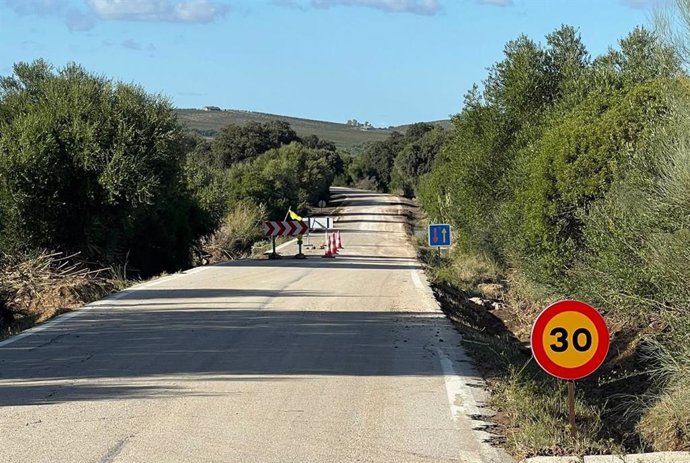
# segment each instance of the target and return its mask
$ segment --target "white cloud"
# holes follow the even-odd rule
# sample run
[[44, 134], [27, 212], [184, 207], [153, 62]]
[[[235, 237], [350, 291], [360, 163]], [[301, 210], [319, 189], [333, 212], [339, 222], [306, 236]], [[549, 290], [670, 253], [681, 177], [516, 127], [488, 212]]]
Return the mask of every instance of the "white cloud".
[[61, 14], [64, 9], [64, 0], [0, 0], [0, 4], [12, 10], [16, 13], [22, 15], [35, 15], [44, 16]]
[[372, 8], [388, 12], [407, 13], [432, 16], [436, 14], [441, 10], [440, 0], [311, 0], [311, 6], [318, 8], [329, 8], [335, 6], [354, 6]]
[[117, 20], [192, 23], [209, 23], [222, 16], [229, 10], [228, 4], [220, 1], [204, 0], [83, 0], [85, 7], [81, 9], [69, 8], [66, 0], [0, 0], [0, 5], [10, 9], [20, 15], [32, 15], [46, 17], [51, 16], [61, 18], [71, 31], [86, 31], [92, 29], [99, 20]]
[[64, 21], [70, 31], [86, 31], [91, 30], [95, 26], [96, 20], [92, 14], [87, 13], [77, 10], [71, 9], [66, 12], [64, 16]]
[[107, 20], [116, 20], [172, 22], [199, 23], [208, 23], [225, 14], [228, 9], [228, 5], [208, 0], [192, 0], [182, 1], [160, 0], [87, 0], [88, 5], [97, 17]]
[[514, 5], [513, 0], [479, 0], [479, 3], [483, 5], [488, 5], [502, 7], [509, 7]]

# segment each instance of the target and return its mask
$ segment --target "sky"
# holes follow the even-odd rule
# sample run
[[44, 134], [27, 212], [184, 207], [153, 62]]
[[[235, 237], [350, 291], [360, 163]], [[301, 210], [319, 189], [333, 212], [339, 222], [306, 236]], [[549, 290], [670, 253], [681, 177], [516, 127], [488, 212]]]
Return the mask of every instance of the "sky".
[[11, 75], [13, 63], [43, 58], [58, 68], [74, 61], [94, 73], [142, 85], [147, 91], [166, 95], [177, 108], [197, 108], [209, 105], [339, 122], [355, 119], [380, 127], [443, 119], [460, 111], [464, 92], [486, 77], [488, 67], [501, 59], [505, 43], [523, 33], [541, 43], [546, 35], [564, 23], [577, 27], [592, 56], [602, 54], [639, 24], [650, 24], [653, 5], [670, 0], [0, 0], [0, 75]]

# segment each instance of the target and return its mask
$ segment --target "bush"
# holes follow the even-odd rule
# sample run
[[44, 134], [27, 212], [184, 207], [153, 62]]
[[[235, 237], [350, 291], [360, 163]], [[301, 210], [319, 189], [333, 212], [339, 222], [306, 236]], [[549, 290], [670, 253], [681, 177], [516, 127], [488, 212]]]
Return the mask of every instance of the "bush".
[[[531, 318], [537, 306], [563, 298], [584, 299], [601, 310], [622, 329], [612, 339], [623, 344], [632, 339], [627, 352], [610, 359], [610, 363], [645, 372], [625, 386], [646, 388], [633, 392], [644, 400], [623, 419], [615, 421], [626, 428], [636, 425], [642, 444], [660, 450], [688, 449], [690, 424], [687, 417], [690, 355], [679, 340], [687, 340], [690, 316], [690, 149], [689, 79], [681, 74], [674, 51], [640, 27], [620, 42], [620, 49], [591, 60], [573, 32], [565, 27], [547, 37], [547, 47], [541, 50], [524, 37], [506, 46], [506, 58], [492, 68], [482, 94], [475, 88], [468, 94], [462, 112], [454, 118], [450, 138], [416, 188], [422, 203], [433, 221], [450, 221], [458, 236], [455, 258], [462, 261], [446, 263], [437, 276], [470, 290], [482, 280], [485, 270], [470, 255], [497, 264], [499, 273], [507, 275], [510, 282], [504, 301], [515, 307], [516, 319]], [[516, 409], [523, 415], [513, 418], [521, 427], [520, 434], [530, 440], [552, 425], [548, 424], [531, 434], [536, 419], [525, 413], [527, 401]], [[654, 357], [639, 358], [638, 340], [643, 336], [654, 337]], [[523, 390], [526, 399], [541, 395], [528, 384], [509, 384], [501, 395]], [[561, 441], [562, 437], [552, 435], [538, 446]], [[510, 330], [524, 331], [520, 325]], [[502, 405], [510, 411], [511, 402]], [[614, 402], [621, 397], [606, 397]]]
[[251, 160], [271, 149], [275, 149], [299, 140], [297, 135], [287, 122], [275, 120], [266, 123], [250, 122], [242, 126], [233, 124], [226, 126], [214, 140], [212, 152], [215, 166], [223, 168], [227, 168], [239, 162]]
[[229, 213], [224, 217], [216, 231], [207, 238], [202, 240], [201, 250], [207, 262], [217, 262], [245, 257], [250, 254], [253, 244], [262, 238], [263, 229], [262, 224], [266, 217], [265, 208], [246, 201], [242, 201], [235, 205]]
[[513, 223], [519, 223], [519, 238], [514, 241], [516, 248], [508, 251], [513, 255], [522, 256], [522, 264], [535, 279], [569, 290], [562, 282], [570, 265], [582, 251], [583, 218], [588, 212], [592, 203], [604, 197], [614, 182], [624, 181], [631, 170], [631, 159], [647, 140], [654, 128], [660, 126], [669, 112], [669, 105], [665, 81], [657, 80], [609, 92], [594, 92], [580, 104], [558, 118], [545, 131], [533, 150], [528, 151], [520, 170], [515, 174], [521, 187], [516, 192], [514, 204], [510, 206]]
[[228, 171], [225, 180], [225, 186], [229, 193], [229, 202], [236, 203], [243, 200], [248, 200], [265, 206], [269, 220], [283, 219], [288, 208], [298, 211], [304, 209], [307, 205], [316, 203], [319, 199], [327, 197], [329, 188], [335, 176], [335, 159], [322, 150], [309, 149], [297, 142], [266, 152], [251, 162], [239, 164]]
[[195, 205], [186, 190], [181, 173], [184, 145], [181, 129], [169, 102], [161, 97], [146, 94], [140, 87], [115, 82], [87, 73], [83, 68], [72, 64], [56, 71], [42, 60], [29, 64], [21, 63], [14, 66], [14, 75], [0, 80], [0, 212], [3, 218], [0, 228], [0, 248], [9, 251], [34, 248], [45, 248], [84, 252], [90, 257], [108, 263], [122, 261], [128, 254], [131, 265], [145, 274], [177, 269], [188, 262], [190, 242], [203, 231], [197, 222]]

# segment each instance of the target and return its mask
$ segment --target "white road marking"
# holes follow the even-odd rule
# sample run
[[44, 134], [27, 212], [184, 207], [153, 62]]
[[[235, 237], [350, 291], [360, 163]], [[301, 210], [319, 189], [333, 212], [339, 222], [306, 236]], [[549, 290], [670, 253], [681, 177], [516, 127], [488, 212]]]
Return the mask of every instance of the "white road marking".
[[[419, 289], [424, 289], [424, 285], [422, 282], [416, 269], [412, 269], [411, 271], [413, 284]], [[412, 266], [416, 264], [410, 264]]]
[[436, 348], [444, 375], [445, 384], [452, 417], [456, 421], [463, 415], [476, 415], [481, 414], [469, 389], [465, 384], [462, 377], [457, 374], [453, 366], [453, 362], [440, 348]]
[[470, 419], [473, 432], [479, 445], [482, 462], [502, 462], [507, 461], [489, 442], [492, 435], [483, 429], [490, 424], [478, 418], [487, 414], [486, 409], [479, 404], [470, 385], [471, 381], [477, 382], [478, 378], [465, 376], [457, 373], [452, 361], [441, 348], [436, 349], [443, 373], [451, 415], [456, 424], [460, 419]]

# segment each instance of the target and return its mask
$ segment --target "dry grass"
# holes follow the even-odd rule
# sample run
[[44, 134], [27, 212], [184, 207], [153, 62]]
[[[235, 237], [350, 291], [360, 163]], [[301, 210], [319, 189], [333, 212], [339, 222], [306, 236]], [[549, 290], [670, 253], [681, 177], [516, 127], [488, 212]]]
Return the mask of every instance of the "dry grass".
[[499, 299], [503, 292], [505, 282], [496, 264], [483, 256], [467, 253], [454, 249], [450, 258], [440, 258], [432, 251], [428, 250], [426, 258], [433, 262], [431, 269], [436, 280], [446, 282], [472, 294], [480, 295], [484, 292], [490, 292]]
[[267, 215], [264, 207], [245, 202], [241, 202], [236, 205], [224, 218], [218, 230], [211, 235], [201, 240], [200, 247], [200, 256], [197, 263], [205, 264], [245, 258], [252, 254], [254, 244], [262, 239], [262, 230], [261, 225]]
[[[633, 392], [639, 387], [645, 387], [644, 378], [624, 379], [636, 373], [628, 368], [636, 365], [635, 354], [640, 343], [616, 338], [612, 351], [622, 351], [630, 344], [628, 354], [612, 359], [601, 371], [601, 375], [587, 381], [578, 382], [576, 405], [579, 438], [573, 440], [568, 429], [564, 383], [551, 377], [541, 370], [532, 359], [528, 344], [531, 325], [538, 312], [555, 300], [556, 296], [545, 289], [535, 285], [516, 272], [508, 272], [504, 280], [497, 271], [497, 266], [481, 257], [455, 252], [450, 259], [439, 259], [436, 254], [422, 252], [438, 298], [444, 310], [463, 333], [465, 347], [476, 361], [491, 389], [492, 407], [498, 411], [497, 428], [504, 437], [507, 450], [517, 458], [545, 455], [575, 455], [613, 453], [649, 448], [647, 443], [640, 443], [640, 437], [634, 426], [637, 418], [625, 417], [614, 408], [627, 402], [620, 398], [613, 400], [616, 394]], [[597, 384], [605, 376], [609, 384]], [[612, 326], [612, 333], [624, 330]], [[662, 416], [669, 416], [665, 410]]]
[[42, 253], [13, 256], [0, 255], [0, 337], [5, 337], [28, 328], [62, 313], [79, 307], [100, 298], [116, 289], [116, 285], [110, 277], [111, 269], [92, 270], [85, 264], [77, 262], [78, 255], [65, 256], [59, 253]]

